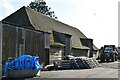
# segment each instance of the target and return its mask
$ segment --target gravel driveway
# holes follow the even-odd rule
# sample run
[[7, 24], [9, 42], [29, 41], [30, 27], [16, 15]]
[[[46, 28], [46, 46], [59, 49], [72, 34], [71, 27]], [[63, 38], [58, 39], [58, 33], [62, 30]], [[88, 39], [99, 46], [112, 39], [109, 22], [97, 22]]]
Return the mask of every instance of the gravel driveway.
[[118, 62], [112, 62], [108, 63], [100, 63], [100, 67], [91, 69], [86, 69], [72, 70], [65, 70], [51, 71], [47, 71], [41, 72], [41, 78], [118, 78], [118, 69], [119, 71], [118, 66]]

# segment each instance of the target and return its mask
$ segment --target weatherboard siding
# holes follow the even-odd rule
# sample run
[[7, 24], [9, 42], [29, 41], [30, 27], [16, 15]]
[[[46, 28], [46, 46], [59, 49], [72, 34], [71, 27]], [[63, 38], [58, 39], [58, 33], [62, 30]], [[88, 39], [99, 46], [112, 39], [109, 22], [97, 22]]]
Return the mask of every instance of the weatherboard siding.
[[[9, 57], [14, 57], [12, 58], [18, 57], [24, 54], [34, 55], [38, 55], [39, 57], [39, 61], [42, 66], [46, 66], [44, 65], [49, 63], [46, 63], [46, 62], [48, 58], [45, 57], [49, 55], [49, 54], [45, 52], [48, 52], [44, 50], [46, 50], [45, 47], [46, 44], [45, 44], [45, 41], [48, 41], [44, 39], [47, 38], [45, 39], [50, 39], [45, 37], [47, 36], [44, 35], [45, 33], [43, 32], [32, 30], [27, 29], [18, 27], [16, 26], [11, 25], [7, 24], [3, 24], [3, 28], [2, 32], [3, 30], [2, 45], [2, 55], [4, 60], [7, 61]], [[47, 49], [49, 49], [49, 47], [47, 44]], [[48, 42], [46, 42], [48, 44], [49, 44], [49, 40]], [[47, 33], [45, 34], [47, 35]], [[4, 66], [4, 63], [3, 64]]]
[[60, 46], [50, 46], [50, 52], [49, 50], [50, 58], [49, 59], [51, 65], [54, 61], [61, 60], [62, 60], [64, 52], [64, 47]]
[[88, 57], [88, 50], [86, 49], [87, 50], [81, 49], [74, 49], [74, 48], [71, 50], [71, 54], [76, 57], [84, 56]]

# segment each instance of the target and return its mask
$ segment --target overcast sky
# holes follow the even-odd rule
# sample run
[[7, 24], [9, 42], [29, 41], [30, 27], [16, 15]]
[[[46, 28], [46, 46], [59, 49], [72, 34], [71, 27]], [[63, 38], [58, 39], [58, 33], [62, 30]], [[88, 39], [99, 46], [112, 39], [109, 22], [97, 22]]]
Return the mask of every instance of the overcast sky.
[[[120, 0], [45, 0], [48, 6], [52, 8], [51, 10], [55, 11], [55, 15], [59, 18], [57, 19], [65, 23], [77, 28], [82, 32], [89, 38], [95, 39], [93, 40], [94, 44], [99, 48], [104, 45], [110, 44], [118, 46], [118, 1], [120, 1]], [[17, 10], [23, 6], [27, 6], [31, 1], [35, 1], [33, 0], [1, 0], [0, 7], [0, 20], [1, 20]]]

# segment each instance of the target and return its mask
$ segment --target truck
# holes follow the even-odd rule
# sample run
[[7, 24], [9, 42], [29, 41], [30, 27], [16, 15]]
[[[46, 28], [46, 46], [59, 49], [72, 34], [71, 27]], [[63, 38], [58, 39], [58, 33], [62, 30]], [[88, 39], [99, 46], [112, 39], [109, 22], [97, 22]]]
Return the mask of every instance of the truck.
[[115, 46], [116, 45], [104, 45], [103, 49], [102, 47], [100, 58], [101, 62], [113, 62], [117, 61], [117, 57], [118, 55], [117, 50]]

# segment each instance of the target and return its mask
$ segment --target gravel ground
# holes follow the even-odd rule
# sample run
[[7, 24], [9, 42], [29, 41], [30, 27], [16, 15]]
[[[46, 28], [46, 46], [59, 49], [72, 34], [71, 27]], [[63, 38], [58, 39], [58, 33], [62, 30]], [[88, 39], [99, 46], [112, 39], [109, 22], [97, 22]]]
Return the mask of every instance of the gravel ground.
[[105, 80], [119, 80], [117, 79], [120, 73], [119, 74], [120, 70], [119, 72], [120, 69], [119, 64], [118, 62], [111, 62], [109, 63], [100, 63], [100, 67], [91, 69], [71, 70], [66, 70], [50, 71], [43, 71], [41, 72], [41, 76], [39, 77], [28, 78], [22, 79], [2, 79], [5, 80], [56, 80], [57, 77], [57, 80], [61, 80], [65, 79], [63, 80], [68, 80], [69, 77], [69, 80], [74, 80], [72, 79], [79, 80], [102, 80], [100, 79]]
[[105, 62], [107, 63], [100, 63], [100, 67], [106, 68], [119, 69], [120, 69], [120, 63], [116, 62], [107, 62], [109, 63]]
[[100, 63], [100, 67], [91, 69], [86, 69], [72, 70], [65, 70], [51, 71], [47, 71], [41, 72], [41, 78], [118, 78], [118, 74], [119, 76], [118, 72], [119, 68], [118, 70], [118, 62], [112, 62], [108, 63]]

